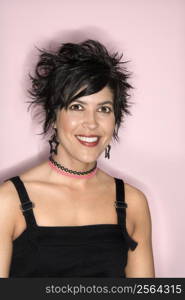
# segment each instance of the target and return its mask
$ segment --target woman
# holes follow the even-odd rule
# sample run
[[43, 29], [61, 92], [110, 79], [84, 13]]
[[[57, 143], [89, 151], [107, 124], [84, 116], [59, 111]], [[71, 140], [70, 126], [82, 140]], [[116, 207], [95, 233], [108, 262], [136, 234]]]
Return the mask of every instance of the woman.
[[88, 40], [81, 43], [65, 43], [54, 53], [42, 50], [36, 68], [35, 75], [31, 76], [32, 86], [30, 92], [33, 98], [32, 104], [41, 105], [45, 113], [44, 128], [44, 134], [53, 128], [53, 134], [50, 140], [50, 154], [48, 160], [17, 176], [7, 179], [0, 187], [0, 277], [7, 277], [154, 277], [154, 269], [151, 238], [151, 219], [146, 197], [140, 190], [118, 178], [115, 178], [98, 168], [97, 159], [105, 149], [105, 157], [110, 158], [111, 139], [118, 140], [118, 130], [125, 113], [129, 114], [128, 92], [131, 86], [127, 81], [129, 76], [127, 70], [122, 67], [121, 57], [116, 54], [110, 54], [104, 46], [95, 40]]

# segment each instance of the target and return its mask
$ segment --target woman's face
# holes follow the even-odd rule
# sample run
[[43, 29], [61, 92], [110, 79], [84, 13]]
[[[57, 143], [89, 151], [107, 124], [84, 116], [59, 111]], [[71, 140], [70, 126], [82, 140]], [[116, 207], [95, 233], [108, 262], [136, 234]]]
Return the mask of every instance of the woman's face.
[[55, 123], [58, 133], [58, 138], [60, 143], [58, 147], [62, 147], [61, 152], [67, 154], [79, 161], [89, 163], [96, 160], [104, 150], [109, 143], [112, 137], [115, 126], [115, 119], [113, 107], [113, 95], [109, 87], [107, 86], [97, 93], [79, 98], [69, 104], [67, 111], [63, 108], [57, 112], [57, 119]]

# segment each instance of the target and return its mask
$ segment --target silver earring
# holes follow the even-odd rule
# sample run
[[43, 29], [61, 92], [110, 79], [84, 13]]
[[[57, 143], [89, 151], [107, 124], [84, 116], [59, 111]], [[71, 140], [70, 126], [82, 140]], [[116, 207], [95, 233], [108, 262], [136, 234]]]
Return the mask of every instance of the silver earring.
[[108, 158], [109, 160], [110, 156], [111, 145], [108, 145], [105, 149], [105, 158]]

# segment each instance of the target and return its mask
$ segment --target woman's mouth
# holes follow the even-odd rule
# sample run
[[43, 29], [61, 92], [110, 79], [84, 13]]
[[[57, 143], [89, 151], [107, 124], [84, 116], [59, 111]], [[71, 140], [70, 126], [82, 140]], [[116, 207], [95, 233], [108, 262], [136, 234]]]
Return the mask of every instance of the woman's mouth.
[[77, 135], [76, 137], [79, 142], [83, 145], [88, 147], [92, 147], [96, 146], [99, 142], [100, 137], [98, 136], [87, 136]]

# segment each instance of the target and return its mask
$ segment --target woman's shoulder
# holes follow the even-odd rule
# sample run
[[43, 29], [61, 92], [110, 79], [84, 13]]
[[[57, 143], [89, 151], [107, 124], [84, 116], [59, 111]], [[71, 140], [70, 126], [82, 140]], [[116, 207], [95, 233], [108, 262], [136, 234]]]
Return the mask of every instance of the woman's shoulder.
[[7, 180], [0, 184], [0, 222], [1, 234], [3, 234], [3, 230], [7, 231], [7, 235], [9, 235], [13, 236], [13, 233], [15, 228], [17, 217], [18, 210], [17, 208], [19, 204], [19, 198], [17, 193], [11, 181]]
[[146, 201], [146, 197], [143, 191], [138, 188], [135, 186], [127, 182], [126, 181], [124, 178], [111, 176], [111, 175], [106, 172], [102, 170], [100, 170], [101, 174], [101, 177], [102, 181], [112, 181], [116, 178], [123, 180], [124, 183], [125, 193], [127, 197], [131, 201], [139, 201], [141, 202]]
[[9, 179], [7, 179], [1, 183], [0, 186], [0, 200], [2, 204], [2, 201], [6, 201], [6, 202], [8, 201], [13, 202], [12, 198], [15, 194], [15, 189], [12, 183]]
[[145, 194], [142, 190], [131, 184], [127, 182], [126, 181], [124, 178], [119, 177], [114, 177], [107, 173], [101, 170], [102, 181], [107, 182], [107, 183], [113, 181], [114, 179], [115, 178], [122, 179], [124, 183], [124, 193], [126, 193], [122, 196], [125, 197], [125, 202], [127, 202], [132, 209], [136, 209], [141, 207], [146, 207], [147, 203], [147, 198]]
[[[8, 178], [4, 179], [4, 181], [0, 183], [0, 199], [1, 203], [5, 201], [8, 205], [9, 201], [11, 205], [17, 205], [17, 203], [19, 200], [18, 194], [15, 187], [13, 183], [10, 179], [17, 176], [25, 182], [27, 181], [31, 181], [32, 179], [39, 180], [39, 176], [38, 172], [41, 168], [41, 164], [38, 165], [29, 169], [22, 173], [10, 176]], [[44, 170], [43, 172], [40, 173], [44, 173]]]
[[[126, 204], [127, 202], [127, 214], [128, 218], [133, 220], [134, 223], [137, 218], [138, 221], [138, 216], [141, 215], [141, 216], [144, 214], [149, 214], [149, 209], [148, 202], [147, 198], [145, 194], [142, 190], [135, 186], [130, 183], [127, 182], [124, 178], [120, 177], [116, 177], [117, 178], [123, 180], [124, 184], [124, 192], [123, 199], [124, 197]], [[106, 180], [108, 181], [106, 182], [111, 182], [115, 177], [114, 177], [110, 175], [103, 171], [102, 170], [102, 175], [105, 181]]]
[[[148, 201], [146, 196], [144, 192], [140, 189], [133, 185], [129, 183], [123, 178], [119, 177], [119, 179], [122, 179], [124, 183], [124, 193], [123, 198], [124, 198], [127, 205], [126, 213], [127, 215], [127, 226], [131, 228], [141, 227], [141, 224], [146, 224], [147, 227], [150, 222], [151, 222], [151, 218], [150, 213]], [[112, 177], [106, 173], [103, 175], [110, 179]], [[132, 230], [129, 231], [132, 232]]]
[[31, 168], [28, 169], [20, 174], [19, 175], [20, 178], [25, 182], [33, 181], [35, 182], [44, 181], [46, 180], [47, 182], [48, 174], [47, 161], [44, 161], [40, 163]]
[[143, 191], [127, 182], [124, 183], [125, 187], [125, 192], [127, 195], [128, 200], [129, 198], [129, 202], [132, 202], [138, 205], [138, 204], [142, 205], [142, 203], [147, 201], [147, 199], [145, 193]]

